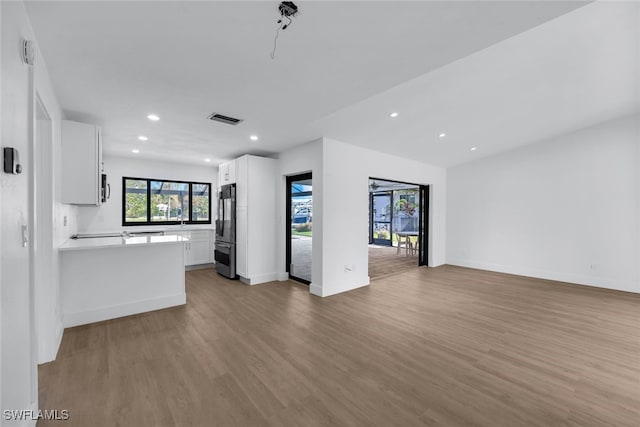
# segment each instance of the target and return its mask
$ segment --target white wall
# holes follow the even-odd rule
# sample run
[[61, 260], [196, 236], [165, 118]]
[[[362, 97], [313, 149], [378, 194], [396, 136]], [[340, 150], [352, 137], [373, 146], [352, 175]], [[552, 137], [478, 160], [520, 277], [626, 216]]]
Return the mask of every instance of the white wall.
[[[79, 233], [92, 233], [120, 231], [125, 229], [138, 231], [157, 228], [157, 226], [144, 226], [122, 227], [122, 176], [130, 177], [207, 182], [212, 183], [212, 218], [215, 218], [216, 206], [215, 190], [217, 186], [217, 168], [213, 166], [199, 166], [177, 163], [172, 163], [143, 159], [128, 158], [111, 156], [104, 156], [105, 172], [108, 176], [108, 181], [111, 187], [111, 197], [106, 203], [99, 207], [78, 206]], [[214, 227], [214, 220], [211, 225], [203, 225], [209, 229]], [[202, 226], [185, 226], [185, 228], [204, 227]], [[166, 225], [160, 228], [171, 228]]]
[[323, 219], [321, 214], [323, 210], [322, 171], [323, 164], [322, 147], [322, 140], [320, 139], [283, 152], [278, 155], [279, 164], [278, 168], [279, 183], [278, 183], [276, 216], [277, 220], [277, 239], [276, 243], [278, 274], [280, 280], [285, 280], [289, 277], [286, 268], [286, 176], [312, 172], [313, 196], [313, 230], [312, 253], [312, 278], [310, 288], [314, 293], [314, 289], [321, 289], [322, 284], [323, 242]]
[[[2, 349], [4, 340], [2, 330], [2, 314], [3, 300], [2, 296], [3, 282], [2, 278], [3, 274], [2, 262], [0, 260], [0, 410], [4, 410], [4, 402], [2, 398], [2, 372], [4, 369], [2, 354], [3, 353]], [[2, 206], [2, 192], [0, 192], [0, 257], [2, 253], [2, 224], [1, 220], [3, 211]], [[2, 8], [0, 4], [0, 52], [1, 54], [3, 37], [2, 28], [3, 30], [2, 21]], [[0, 137], [3, 135], [2, 130], [2, 102], [0, 102]], [[3, 74], [0, 63], [0, 94], [2, 94], [2, 74]], [[1, 187], [1, 181], [0, 183], [0, 189]]]
[[[43, 215], [43, 227], [42, 234], [46, 235], [45, 239], [38, 242], [36, 232], [32, 233], [32, 239], [42, 255], [36, 261], [36, 276], [43, 280], [36, 281], [35, 296], [39, 351], [38, 362], [42, 363], [54, 360], [62, 338], [62, 311], [60, 307], [60, 281], [58, 248], [69, 234], [73, 234], [77, 228], [77, 209], [73, 206], [61, 204], [61, 122], [64, 117], [57, 100], [42, 55], [37, 51], [35, 74], [35, 86], [36, 92], [51, 119], [51, 123], [44, 122], [50, 127], [51, 139], [43, 141], [50, 147], [39, 146], [50, 163], [45, 168], [34, 171], [37, 174], [44, 173], [43, 181], [49, 184], [43, 189], [36, 184], [36, 191], [44, 193], [44, 197], [38, 197], [45, 200], [53, 206], [39, 206], [36, 215]], [[35, 132], [42, 130], [46, 133], [40, 124]], [[66, 226], [64, 220], [65, 215], [67, 219]]]
[[[368, 221], [369, 197], [368, 178], [372, 177], [388, 179], [430, 186], [429, 244], [428, 249], [428, 266], [437, 266], [445, 262], [445, 239], [446, 171], [442, 168], [325, 138], [323, 138], [323, 189], [324, 203], [323, 212], [324, 227], [323, 270], [323, 297], [367, 285], [369, 281], [368, 272]], [[345, 272], [345, 265], [353, 269]]]
[[[0, 74], [2, 89], [1, 109], [2, 113], [1, 138], [3, 147], [10, 146], [18, 149], [23, 170], [21, 175], [0, 174], [1, 219], [2, 251], [0, 258], [1, 308], [0, 332], [1, 336], [1, 409], [34, 409], [37, 405], [37, 346], [35, 341], [34, 324], [33, 290], [30, 280], [30, 248], [22, 246], [22, 227], [30, 225], [29, 185], [32, 172], [30, 163], [33, 126], [33, 95], [32, 70], [21, 62], [20, 47], [22, 38], [32, 39], [33, 35], [22, 3], [10, 2], [0, 2], [2, 24], [1, 49], [1, 69]], [[21, 425], [21, 422], [3, 422], [3, 425]]]
[[[314, 226], [312, 282], [310, 286], [310, 292], [320, 296], [327, 296], [368, 285], [368, 213], [369, 205], [368, 180], [371, 176], [431, 186], [430, 196], [429, 253], [428, 265], [435, 266], [443, 264], [445, 259], [445, 219], [446, 171], [442, 168], [366, 149], [334, 140], [324, 138], [280, 154], [280, 190], [278, 194], [278, 237], [279, 264], [282, 269], [282, 279], [286, 279], [285, 266], [285, 195], [286, 183], [285, 176], [312, 171], [313, 175], [313, 206]], [[352, 271], [345, 271], [346, 264]]]
[[447, 213], [447, 263], [452, 264], [640, 293], [640, 200], [640, 133], [639, 129], [640, 115], [605, 123], [499, 155], [449, 169], [448, 174]]

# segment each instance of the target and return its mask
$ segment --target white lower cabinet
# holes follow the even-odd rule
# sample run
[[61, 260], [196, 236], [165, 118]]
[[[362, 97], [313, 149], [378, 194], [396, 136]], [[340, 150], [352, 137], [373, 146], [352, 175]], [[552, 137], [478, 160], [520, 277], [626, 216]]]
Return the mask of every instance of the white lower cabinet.
[[212, 263], [213, 261], [213, 253], [211, 250], [211, 236], [212, 234], [210, 230], [199, 230], [190, 232], [189, 241], [186, 246], [188, 247], [188, 254], [185, 253], [185, 261], [186, 265], [196, 265]]
[[185, 266], [192, 266], [213, 263], [212, 238], [212, 230], [191, 230], [187, 231], [166, 231], [164, 235], [178, 235], [189, 239], [184, 245], [184, 260]]

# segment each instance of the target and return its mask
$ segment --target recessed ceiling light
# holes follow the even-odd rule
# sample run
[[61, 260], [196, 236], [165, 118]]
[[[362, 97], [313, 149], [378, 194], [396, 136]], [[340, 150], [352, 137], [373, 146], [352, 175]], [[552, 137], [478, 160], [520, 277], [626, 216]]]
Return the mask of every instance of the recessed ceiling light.
[[138, 149], [132, 149], [132, 153], [135, 153], [136, 154], [140, 152], [140, 150]]
[[442, 132], [444, 133], [440, 133], [439, 136], [438, 134], [439, 138], [444, 138], [446, 137], [446, 133]]
[[471, 146], [470, 151], [476, 151], [477, 149], [477, 147], [472, 147]]
[[211, 162], [211, 159], [209, 158], [205, 158], [204, 161], [207, 162]]
[[154, 114], [150, 114], [146, 117], [150, 120], [153, 121], [158, 121], [160, 120], [159, 116], [158, 116]]
[[395, 118], [398, 117], [399, 114], [396, 112], [392, 112], [390, 115], [391, 118]]
[[148, 137], [144, 136], [138, 136], [138, 139], [141, 141], [147, 141], [148, 139]]
[[251, 135], [250, 138], [251, 141], [256, 141], [258, 140], [258, 136], [254, 135]]

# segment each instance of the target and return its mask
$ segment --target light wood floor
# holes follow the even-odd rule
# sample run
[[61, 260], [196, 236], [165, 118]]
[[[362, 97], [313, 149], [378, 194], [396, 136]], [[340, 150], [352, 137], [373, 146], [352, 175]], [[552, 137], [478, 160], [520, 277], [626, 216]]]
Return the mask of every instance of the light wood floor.
[[188, 305], [66, 330], [57, 360], [40, 367], [40, 408], [70, 410], [71, 420], [57, 424], [67, 426], [451, 426], [638, 426], [640, 411], [640, 296], [508, 275], [446, 266], [433, 269], [420, 268], [374, 281], [370, 287], [323, 299], [309, 295], [307, 287], [291, 282], [249, 286], [226, 280], [207, 270], [187, 272]]
[[389, 247], [369, 245], [368, 254], [368, 260], [369, 276], [371, 280], [377, 279], [409, 270], [418, 267], [418, 259], [417, 255], [412, 255], [406, 256], [405, 248], [401, 248], [399, 255], [396, 247]]

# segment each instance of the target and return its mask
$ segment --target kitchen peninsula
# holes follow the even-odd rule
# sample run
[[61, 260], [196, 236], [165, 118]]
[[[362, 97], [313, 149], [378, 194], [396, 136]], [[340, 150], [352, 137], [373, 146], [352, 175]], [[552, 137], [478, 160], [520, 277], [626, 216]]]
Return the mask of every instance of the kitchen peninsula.
[[64, 328], [186, 304], [185, 281], [184, 243], [189, 239], [175, 235], [159, 235], [130, 237], [126, 235], [115, 237], [101, 237], [74, 240], [70, 239], [60, 247], [61, 261], [61, 302]]

